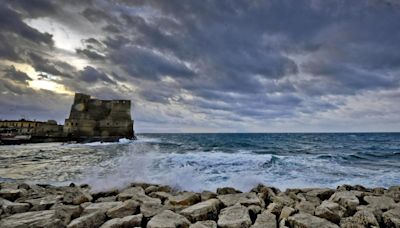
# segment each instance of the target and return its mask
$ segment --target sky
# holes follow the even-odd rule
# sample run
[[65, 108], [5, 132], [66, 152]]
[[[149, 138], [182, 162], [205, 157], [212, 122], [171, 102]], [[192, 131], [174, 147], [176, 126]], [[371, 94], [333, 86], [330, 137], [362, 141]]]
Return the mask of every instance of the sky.
[[396, 0], [221, 0], [187, 1], [167, 0], [75, 0], [63, 1], [41, 0], [4, 0], [0, 6], [0, 119], [15, 119], [24, 118], [40, 120], [54, 119], [61, 123], [68, 117], [75, 92], [86, 93], [100, 99], [128, 99], [132, 101], [132, 114], [135, 121], [135, 131], [139, 133], [148, 132], [339, 132], [400, 131], [400, 2]]

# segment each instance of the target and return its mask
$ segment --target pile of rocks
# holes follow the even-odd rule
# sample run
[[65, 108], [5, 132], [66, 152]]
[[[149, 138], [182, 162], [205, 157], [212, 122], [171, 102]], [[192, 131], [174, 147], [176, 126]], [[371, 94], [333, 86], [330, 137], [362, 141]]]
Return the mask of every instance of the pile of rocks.
[[139, 183], [135, 183], [124, 189], [116, 189], [100, 192], [93, 192], [88, 185], [75, 186], [74, 185], [59, 187], [47, 185], [30, 185], [23, 183], [0, 183], [0, 227], [4, 228], [27, 227], [66, 227], [71, 228], [96, 227], [107, 228], [130, 227], [165, 228], [208, 228], [240, 228], [299, 227], [303, 228], [312, 227], [400, 227], [400, 186], [392, 187], [388, 189], [380, 188], [368, 189], [361, 186], [342, 185], [335, 190], [322, 188], [296, 189], [289, 189], [283, 192], [275, 188], [262, 185], [257, 186], [249, 192], [243, 193], [230, 187], [217, 189], [217, 193], [206, 191], [199, 193], [177, 191], [168, 186]]

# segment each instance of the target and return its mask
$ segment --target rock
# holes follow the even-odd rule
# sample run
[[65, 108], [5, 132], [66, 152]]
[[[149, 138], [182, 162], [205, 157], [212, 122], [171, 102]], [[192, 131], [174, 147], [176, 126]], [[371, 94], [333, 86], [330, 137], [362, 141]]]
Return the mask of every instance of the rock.
[[288, 224], [286, 217], [285, 219], [282, 219], [279, 223], [279, 228], [290, 228], [287, 226]]
[[379, 188], [375, 188], [371, 189], [371, 191], [372, 193], [377, 195], [381, 195], [385, 194], [386, 190], [385, 188], [377, 187]]
[[315, 205], [312, 203], [308, 201], [302, 201], [298, 203], [295, 207], [295, 209], [296, 209], [300, 212], [307, 213], [313, 215], [314, 215], [315, 209]]
[[290, 225], [290, 227], [295, 228], [322, 228], [320, 227], [329, 228], [340, 228], [336, 224], [332, 223], [325, 219], [321, 218], [305, 213], [299, 213], [294, 215], [287, 218], [287, 220]]
[[93, 198], [92, 197], [90, 194], [83, 190], [78, 187], [70, 187], [68, 188], [67, 188], [64, 194], [63, 202], [67, 204], [72, 204], [77, 205], [81, 204], [85, 202], [91, 202]]
[[321, 203], [321, 201], [319, 197], [312, 195], [308, 195], [305, 193], [300, 193], [296, 195], [296, 201], [306, 201], [312, 203], [315, 207], [320, 205]]
[[132, 215], [121, 218], [115, 218], [110, 220], [103, 224], [100, 228], [121, 228], [136, 227], [140, 227], [142, 222], [143, 216], [142, 214], [137, 214], [139, 215]]
[[279, 189], [268, 187], [267, 187], [263, 185], [258, 185], [258, 186], [252, 189], [251, 192], [253, 192], [257, 193], [258, 197], [265, 203], [267, 203], [272, 202], [271, 198], [275, 196], [280, 192]]
[[[349, 191], [338, 191], [340, 192], [335, 192], [330, 198], [329, 200], [335, 202], [339, 204], [348, 210], [353, 211], [355, 211], [357, 206], [360, 204], [359, 200], [357, 197], [357, 192]], [[350, 214], [352, 213], [350, 212], [349, 212]]]
[[196, 204], [198, 202], [200, 202], [200, 197], [198, 194], [191, 192], [184, 192], [177, 195], [171, 196], [168, 199], [168, 204], [172, 205], [183, 206], [188, 206]]
[[160, 213], [168, 208], [160, 203], [155, 203], [157, 204], [151, 203], [145, 203], [141, 205], [140, 206], [140, 211], [146, 219], [147, 218], [152, 217], [157, 214]]
[[117, 197], [118, 196], [109, 196], [107, 197], [101, 197], [95, 200], [96, 203], [105, 202], [111, 202], [116, 201]]
[[382, 214], [384, 224], [388, 227], [392, 227], [399, 228], [400, 226], [400, 207], [396, 207], [396, 208], [390, 210], [383, 213], [383, 216]]
[[0, 198], [3, 198], [11, 201], [15, 201], [17, 199], [22, 196], [23, 192], [21, 189], [11, 189], [4, 188], [0, 189]]
[[56, 218], [54, 210], [47, 210], [43, 211], [39, 211], [20, 213], [12, 215], [1, 220], [0, 221], [0, 227], [3, 228], [15, 228], [38, 227], [49, 227], [54, 228], [63, 227], [61, 220]]
[[335, 192], [333, 189], [325, 188], [319, 188], [317, 189], [313, 189], [309, 191], [306, 192], [305, 195], [310, 196], [315, 196], [319, 198], [322, 201], [329, 199]]
[[249, 212], [250, 217], [253, 223], [254, 223], [254, 222], [256, 219], [259, 213], [260, 214], [262, 210], [263, 209], [259, 206], [255, 205], [251, 205], [247, 207]]
[[174, 228], [178, 227], [183, 228], [188, 228], [190, 224], [189, 220], [187, 219], [183, 216], [175, 213], [169, 210], [164, 210], [164, 211], [154, 216], [147, 224], [147, 228]]
[[201, 201], [205, 201], [210, 199], [218, 197], [217, 196], [217, 194], [213, 192], [209, 191], [203, 191], [200, 196], [201, 197]]
[[254, 192], [249, 192], [251, 193], [238, 193], [234, 194], [218, 195], [217, 197], [223, 204], [226, 207], [232, 206], [238, 203], [239, 203], [245, 206], [254, 205], [262, 206], [263, 204], [262, 202]]
[[149, 194], [153, 192], [164, 192], [168, 193], [172, 191], [171, 187], [167, 186], [150, 186], [146, 188], [145, 191], [146, 194]]
[[199, 221], [194, 224], [190, 225], [189, 228], [217, 228], [217, 224], [216, 222], [211, 220], [206, 220], [208, 221]]
[[24, 200], [23, 202], [29, 203], [31, 206], [31, 211], [49, 210], [53, 205], [60, 201], [56, 195], [51, 195], [45, 197], [33, 199]]
[[216, 220], [218, 217], [218, 213], [220, 206], [221, 202], [217, 199], [209, 199], [211, 200], [204, 201], [191, 206], [181, 211], [180, 213], [193, 222], [203, 220]]
[[332, 222], [337, 224], [339, 223], [341, 218], [344, 214], [346, 210], [341, 206], [337, 203], [330, 201], [326, 200], [322, 202], [320, 206], [317, 207], [315, 211], [315, 215], [321, 218], [327, 219], [328, 220]]
[[24, 203], [12, 202], [5, 199], [0, 198], [0, 206], [3, 212], [7, 214], [10, 214], [21, 213], [29, 211], [30, 207], [31, 206], [27, 203]]
[[245, 228], [249, 227], [252, 223], [247, 208], [243, 206], [238, 203], [232, 206], [222, 209], [219, 215], [218, 223], [218, 227], [223, 228]]
[[339, 191], [350, 191], [354, 190], [359, 191], [366, 191], [366, 188], [360, 185], [355, 185], [353, 186], [345, 184], [344, 185], [338, 186], [337, 189]]
[[340, 222], [340, 226], [343, 228], [363, 227], [379, 227], [379, 224], [373, 213], [369, 211], [365, 210], [363, 211], [358, 211], [353, 217], [349, 217], [343, 218]]
[[395, 203], [394, 199], [386, 196], [365, 196], [364, 199], [364, 201], [368, 203], [368, 206], [382, 210], [386, 210], [385, 211], [389, 209], [394, 208], [395, 204]]
[[242, 193], [242, 192], [231, 187], [225, 187], [221, 188], [217, 188], [217, 191], [216, 191], [218, 195], [224, 195], [229, 194]]
[[117, 195], [119, 194], [119, 190], [117, 189], [112, 189], [105, 191], [95, 192], [91, 193], [91, 195], [95, 201], [100, 198], [108, 197], [112, 197]]
[[282, 210], [284, 206], [280, 204], [274, 203], [270, 203], [267, 208], [267, 211], [276, 215], [276, 216], [280, 215]]
[[112, 202], [94, 203], [90, 203], [88, 206], [84, 207], [83, 213], [81, 214], [87, 215], [85, 214], [90, 214], [94, 212], [101, 211], [105, 213], [110, 209], [115, 207], [120, 206], [124, 203], [119, 201], [118, 201], [116, 202]]
[[83, 208], [79, 205], [60, 205], [53, 209], [55, 209], [55, 216], [61, 220], [64, 225], [66, 225], [70, 223], [70, 221], [80, 216], [83, 210]]
[[120, 205], [107, 210], [106, 215], [110, 218], [120, 218], [135, 214], [138, 210], [139, 208], [139, 204], [137, 201], [131, 200], [126, 200], [128, 201], [124, 201], [123, 204]]
[[387, 196], [393, 198], [396, 202], [400, 202], [400, 186], [393, 186], [389, 188], [385, 194], [385, 196]]
[[145, 195], [144, 189], [141, 187], [132, 187], [124, 190], [120, 193], [118, 194], [117, 199], [120, 201], [124, 201], [132, 198], [137, 196], [138, 195]]
[[67, 225], [67, 228], [83, 228], [92, 227], [90, 228], [100, 227], [106, 220], [106, 216], [104, 212], [102, 211], [97, 211], [92, 213], [84, 215], [73, 220]]
[[277, 226], [276, 216], [270, 212], [264, 211], [263, 213], [259, 214], [258, 215], [254, 225], [251, 226], [251, 228], [276, 228]]
[[148, 195], [153, 198], [157, 198], [161, 200], [163, 202], [169, 198], [171, 196], [173, 196], [169, 193], [165, 192], [153, 192]]
[[292, 215], [296, 212], [296, 209], [289, 207], [285, 206], [281, 211], [279, 218], [279, 220], [285, 219]]

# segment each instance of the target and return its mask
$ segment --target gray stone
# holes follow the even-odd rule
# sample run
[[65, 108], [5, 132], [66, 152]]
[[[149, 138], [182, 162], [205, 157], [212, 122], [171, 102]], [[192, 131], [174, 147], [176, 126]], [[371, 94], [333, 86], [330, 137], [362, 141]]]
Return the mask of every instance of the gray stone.
[[217, 188], [217, 191], [216, 191], [218, 195], [233, 194], [238, 193], [242, 193], [242, 192], [231, 187], [225, 187], [221, 188]]
[[200, 196], [201, 197], [201, 201], [205, 201], [210, 199], [218, 197], [217, 196], [217, 194], [213, 192], [209, 191], [203, 191]]
[[117, 197], [118, 196], [108, 196], [106, 197], [101, 197], [95, 200], [96, 203], [105, 202], [111, 202], [116, 201]]
[[71, 204], [78, 205], [87, 202], [91, 202], [93, 198], [92, 197], [89, 193], [82, 189], [78, 187], [67, 187], [64, 194], [63, 202], [67, 204]]
[[127, 200], [132, 198], [138, 195], [144, 195], [145, 193], [143, 188], [141, 187], [131, 187], [124, 190], [120, 193], [118, 194], [117, 199], [121, 201]]
[[379, 224], [373, 213], [367, 210], [363, 210], [365, 211], [358, 211], [353, 217], [349, 217], [343, 218], [340, 222], [340, 226], [343, 228], [365, 227], [379, 227]]
[[355, 211], [360, 202], [356, 195], [359, 193], [352, 191], [338, 191], [340, 192], [335, 192], [330, 198], [329, 200], [337, 203], [349, 210]]
[[119, 194], [119, 190], [117, 189], [109, 189], [111, 190], [96, 192], [92, 192], [91, 194], [94, 200], [97, 201], [97, 199], [101, 198], [110, 197], [114, 197]]
[[275, 228], [277, 227], [277, 223], [276, 216], [270, 212], [264, 211], [263, 213], [259, 214], [258, 215], [254, 225], [251, 226], [251, 228]]
[[146, 219], [147, 218], [152, 217], [157, 214], [160, 213], [165, 210], [169, 208], [168, 207], [163, 205], [160, 203], [145, 203], [140, 205], [140, 211]]
[[258, 198], [257, 194], [253, 192], [249, 192], [251, 193], [238, 193], [234, 194], [218, 195], [217, 198], [222, 202], [224, 206], [228, 207], [234, 205], [238, 203], [245, 206], [254, 205], [262, 206], [263, 204], [260, 198]]
[[18, 203], [9, 201], [5, 199], [1, 199], [0, 197], [0, 205], [5, 214], [10, 214], [21, 213], [29, 211], [30, 207], [30, 204], [26, 203]]
[[277, 195], [279, 196], [275, 196], [271, 197], [271, 200], [272, 202], [282, 206], [282, 209], [284, 206], [293, 207], [295, 206], [295, 200], [294, 200], [288, 196], [286, 195]]
[[51, 195], [44, 197], [40, 198], [24, 200], [23, 202], [29, 203], [32, 207], [31, 206], [31, 211], [35, 211], [46, 210], [50, 209], [53, 205], [59, 202], [60, 202], [59, 197], [55, 195]]
[[282, 210], [284, 206], [281, 204], [274, 203], [270, 203], [267, 207], [267, 211], [274, 214], [278, 216], [279, 215], [280, 215]]
[[190, 224], [190, 221], [183, 216], [175, 213], [169, 210], [164, 210], [164, 211], [154, 216], [147, 224], [147, 228], [174, 228], [178, 227], [183, 228], [188, 228]]
[[194, 224], [190, 225], [189, 228], [217, 228], [217, 224], [216, 222], [211, 220], [206, 220], [208, 221], [199, 221]]
[[83, 210], [83, 208], [79, 205], [58, 205], [58, 206], [54, 208], [56, 217], [60, 219], [63, 223], [65, 225], [69, 224], [71, 220], [72, 220], [80, 216]]
[[321, 218], [305, 213], [299, 213], [294, 215], [287, 218], [287, 220], [290, 225], [290, 227], [295, 228], [323, 228], [321, 227], [328, 228], [339, 228], [339, 226], [333, 223], [332, 223], [325, 219]]
[[73, 220], [67, 225], [67, 228], [88, 228], [86, 227], [95, 228], [100, 227], [106, 220], [106, 216], [104, 212], [102, 211], [97, 211], [92, 213], [84, 215]]
[[139, 204], [137, 201], [133, 200], [126, 200], [128, 201], [124, 201], [123, 204], [120, 205], [107, 210], [106, 215], [110, 218], [120, 218], [135, 214], [138, 210], [139, 208]]
[[136, 227], [140, 227], [142, 222], [143, 216], [142, 214], [137, 214], [139, 215], [132, 215], [121, 218], [115, 218], [110, 220], [103, 224], [100, 228], [125, 228]]
[[315, 205], [312, 203], [308, 201], [302, 201], [298, 203], [295, 207], [295, 209], [296, 209], [300, 212], [307, 213], [313, 215], [314, 215], [315, 209]]
[[217, 199], [209, 199], [211, 200], [204, 201], [191, 206], [181, 211], [180, 213], [193, 222], [203, 220], [216, 220], [218, 217], [218, 213], [220, 206], [221, 202]]
[[294, 214], [297, 211], [293, 208], [285, 206], [281, 211], [279, 218], [279, 220], [285, 219]]
[[364, 199], [368, 204], [368, 206], [382, 210], [388, 210], [394, 208], [395, 204], [395, 203], [394, 199], [386, 196], [365, 196]]
[[344, 214], [346, 210], [341, 206], [337, 203], [330, 201], [326, 200], [322, 202], [321, 205], [316, 208], [315, 213], [316, 216], [326, 219], [332, 222], [337, 224], [340, 222], [341, 218]]
[[385, 196], [387, 196], [393, 198], [396, 202], [400, 202], [400, 186], [393, 186], [391, 187], [386, 191]]
[[153, 192], [148, 195], [153, 198], [157, 198], [161, 200], [163, 202], [169, 198], [171, 196], [172, 196], [170, 193], [166, 192]]
[[199, 202], [200, 202], [200, 197], [198, 194], [191, 192], [183, 192], [176, 195], [170, 196], [168, 199], [168, 204], [172, 205], [183, 206], [188, 206], [193, 205]]
[[218, 227], [223, 228], [245, 228], [249, 227], [252, 223], [251, 219], [250, 218], [249, 213], [247, 208], [239, 204], [235, 204], [235, 205], [222, 209], [219, 215], [218, 223]]
[[398, 207], [397, 207], [388, 211], [384, 212], [383, 215], [382, 214], [384, 224], [388, 227], [391, 227], [400, 228], [400, 206]]
[[3, 188], [1, 189], [0, 190], [0, 198], [3, 198], [11, 201], [15, 201], [18, 198], [22, 196], [23, 192], [21, 189], [11, 189]]
[[63, 227], [61, 220], [56, 218], [54, 210], [46, 210], [44, 211], [39, 211], [20, 213], [12, 215], [1, 220], [0, 221], [0, 227], [3, 228], [12, 228], [43, 227], [54, 228]]
[[308, 196], [315, 196], [319, 198], [322, 201], [329, 199], [335, 192], [333, 189], [325, 188], [319, 188], [317, 189], [313, 189], [304, 193]]
[[120, 206], [124, 203], [122, 202], [119, 201], [115, 202], [111, 202], [93, 203], [88, 204], [90, 205], [85, 206], [82, 214], [84, 214], [84, 215], [99, 211], [101, 211], [104, 213], [105, 213], [110, 209], [115, 207]]

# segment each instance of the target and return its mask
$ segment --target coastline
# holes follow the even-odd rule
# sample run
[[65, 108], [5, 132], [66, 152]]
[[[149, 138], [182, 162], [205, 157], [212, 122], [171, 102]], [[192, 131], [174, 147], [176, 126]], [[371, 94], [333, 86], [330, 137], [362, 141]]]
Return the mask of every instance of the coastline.
[[66, 227], [70, 228], [83, 227], [146, 227], [150, 228], [189, 227], [193, 228], [218, 227], [228, 228], [243, 227], [259, 228], [266, 227], [400, 227], [400, 186], [395, 186], [388, 188], [368, 188], [358, 185], [353, 186], [347, 185], [338, 186], [336, 189], [318, 188], [287, 189], [283, 192], [276, 188], [262, 185], [256, 186], [248, 192], [242, 192], [230, 187], [220, 188], [215, 192], [206, 191], [200, 192], [180, 191], [169, 186], [143, 183], [134, 183], [124, 188], [98, 192], [93, 192], [88, 184], [81, 185], [57, 186], [11, 182], [0, 182], [0, 227]]

